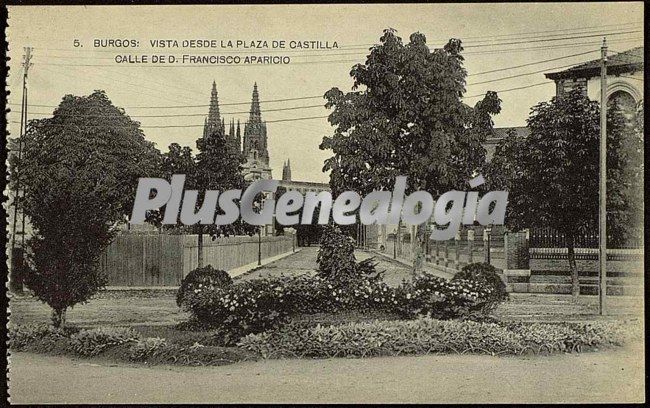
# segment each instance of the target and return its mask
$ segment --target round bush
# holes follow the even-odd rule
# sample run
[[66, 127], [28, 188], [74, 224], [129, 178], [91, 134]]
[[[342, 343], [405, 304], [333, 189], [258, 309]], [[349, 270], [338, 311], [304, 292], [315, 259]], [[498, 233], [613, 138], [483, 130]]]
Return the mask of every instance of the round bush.
[[507, 299], [508, 295], [505, 284], [499, 275], [495, 267], [486, 263], [475, 263], [464, 266], [453, 278], [452, 281], [457, 280], [468, 280], [476, 282], [485, 287], [491, 289], [489, 299], [493, 304], [494, 308], [499, 303]]
[[231, 277], [226, 271], [214, 269], [210, 264], [204, 267], [192, 270], [182, 281], [178, 291], [176, 301], [178, 306], [181, 307], [189, 292], [193, 292], [201, 288], [207, 288], [211, 289], [224, 287], [232, 285], [233, 282]]

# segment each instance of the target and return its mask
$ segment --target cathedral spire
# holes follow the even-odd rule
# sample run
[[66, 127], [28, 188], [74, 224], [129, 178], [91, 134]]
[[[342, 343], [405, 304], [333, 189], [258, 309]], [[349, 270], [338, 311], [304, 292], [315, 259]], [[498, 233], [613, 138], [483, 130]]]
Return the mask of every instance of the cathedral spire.
[[213, 81], [211, 95], [208, 117], [207, 118], [204, 127], [204, 137], [208, 136], [218, 130], [222, 125], [219, 108], [218, 95], [216, 85], [216, 81]]
[[261, 162], [263, 165], [268, 166], [269, 162], [269, 158], [267, 142], [267, 133], [266, 124], [262, 121], [260, 104], [257, 83], [255, 83], [253, 90], [250, 113], [249, 118], [245, 124], [243, 138], [243, 153], [245, 157]]
[[214, 125], [219, 124], [220, 120], [221, 120], [219, 107], [217, 87], [215, 81], [213, 81], [210, 104], [208, 119], [208, 123]]
[[255, 81], [254, 85], [250, 112], [250, 118], [252, 122], [254, 118], [255, 119], [260, 119], [261, 117], [261, 112], [259, 99], [259, 95], [257, 87], [257, 83]]

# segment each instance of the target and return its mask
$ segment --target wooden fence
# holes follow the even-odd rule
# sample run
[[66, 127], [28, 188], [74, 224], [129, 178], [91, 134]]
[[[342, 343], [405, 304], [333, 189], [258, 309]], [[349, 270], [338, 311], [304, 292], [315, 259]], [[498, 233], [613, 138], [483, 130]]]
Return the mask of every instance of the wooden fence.
[[[143, 287], [168, 286], [178, 286], [183, 278], [198, 265], [198, 235], [136, 234], [118, 235], [100, 258], [100, 267], [108, 276], [108, 286]], [[203, 260], [204, 265], [211, 265], [216, 268], [228, 271], [257, 261], [259, 248], [264, 259], [292, 251], [293, 245], [293, 235], [275, 237], [271, 236], [261, 237], [260, 243], [257, 236], [249, 237], [225, 237], [214, 240], [204, 236]]]

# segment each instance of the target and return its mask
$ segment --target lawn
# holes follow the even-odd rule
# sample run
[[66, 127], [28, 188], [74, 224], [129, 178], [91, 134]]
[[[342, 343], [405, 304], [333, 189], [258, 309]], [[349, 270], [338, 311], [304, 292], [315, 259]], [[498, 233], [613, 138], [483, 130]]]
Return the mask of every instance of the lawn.
[[[67, 312], [67, 323], [85, 327], [93, 327], [105, 325], [149, 326], [164, 325], [172, 325], [187, 320], [188, 314], [179, 309], [175, 301], [175, 290], [144, 291], [107, 291], [101, 292], [85, 304], [78, 305]], [[642, 315], [643, 297], [615, 296], [608, 298], [609, 316], [598, 316], [598, 296], [581, 296], [575, 301], [568, 295], [536, 294], [515, 294], [510, 294], [510, 300], [500, 305], [494, 314], [498, 319], [553, 322], [574, 320], [612, 319], [624, 317], [638, 317]], [[29, 296], [14, 297], [10, 298], [10, 322], [18, 324], [37, 322], [49, 322], [50, 312], [46, 305]]]

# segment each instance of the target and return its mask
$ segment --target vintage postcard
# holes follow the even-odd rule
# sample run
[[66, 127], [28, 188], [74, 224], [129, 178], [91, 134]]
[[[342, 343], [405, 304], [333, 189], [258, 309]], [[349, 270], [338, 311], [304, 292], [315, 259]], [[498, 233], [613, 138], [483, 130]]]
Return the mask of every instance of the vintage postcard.
[[10, 1], [6, 8], [6, 183], [4, 191], [7, 317], [7, 401], [12, 404], [315, 403], [617, 403], [645, 401], [644, 278], [644, 2], [353, 4], [48, 4]]

